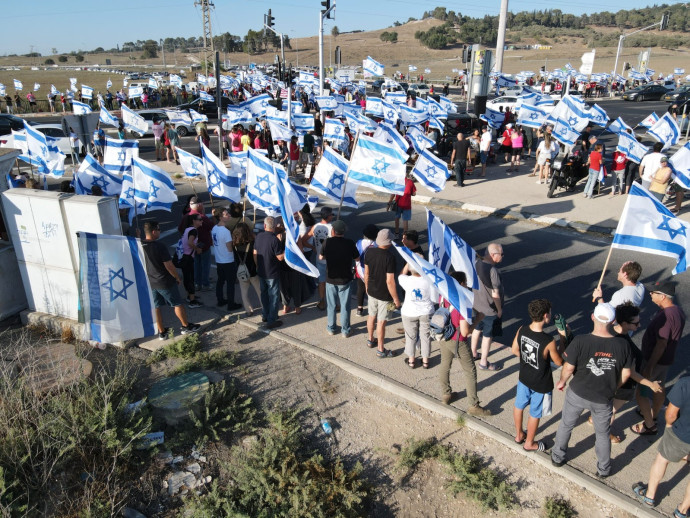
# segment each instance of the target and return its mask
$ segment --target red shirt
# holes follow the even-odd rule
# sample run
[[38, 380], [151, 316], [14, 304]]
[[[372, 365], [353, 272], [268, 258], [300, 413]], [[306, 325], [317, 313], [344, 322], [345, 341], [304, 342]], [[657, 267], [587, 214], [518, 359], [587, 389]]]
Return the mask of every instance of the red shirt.
[[615, 151], [613, 157], [613, 171], [621, 171], [625, 169], [627, 162], [627, 156], [623, 153], [619, 151]]
[[589, 168], [598, 171], [601, 169], [602, 157], [601, 153], [596, 151], [594, 151], [590, 153], [589, 162]]
[[289, 149], [289, 154], [290, 160], [295, 160], [293, 161], [299, 160], [300, 153], [300, 149], [298, 144], [296, 143], [290, 142]]
[[404, 194], [396, 196], [396, 200], [400, 209], [406, 210], [411, 209], [411, 199], [412, 195], [416, 194], [416, 188], [413, 181], [407, 177], [405, 180], [405, 185]]

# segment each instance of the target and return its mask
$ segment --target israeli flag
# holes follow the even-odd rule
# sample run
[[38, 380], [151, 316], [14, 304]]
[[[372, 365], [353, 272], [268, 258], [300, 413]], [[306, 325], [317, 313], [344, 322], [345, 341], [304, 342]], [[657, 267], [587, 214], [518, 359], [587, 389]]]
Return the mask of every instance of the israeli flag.
[[73, 113], [77, 115], [81, 115], [90, 113], [93, 111], [92, 110], [89, 105], [75, 100], [71, 100], [72, 105]]
[[338, 108], [338, 103], [335, 97], [329, 95], [327, 96], [316, 96], [315, 99], [318, 105], [321, 110], [333, 110]]
[[409, 65], [408, 67], [408, 71], [412, 72], [417, 71], [417, 66], [413, 65]]
[[149, 88], [156, 89], [159, 87], [158, 83], [156, 79], [152, 77], [150, 77], [148, 81], [148, 84]]
[[594, 124], [605, 128], [607, 124], [610, 119], [605, 110], [595, 103], [588, 111], [588, 116], [590, 121]]
[[659, 119], [658, 115], [657, 114], [653, 112], [637, 125], [647, 128], [651, 128]]
[[368, 97], [366, 100], [366, 104], [365, 113], [378, 117], [383, 118], [384, 116], [381, 98]]
[[324, 125], [323, 136], [324, 140], [334, 141], [341, 141], [345, 140], [345, 126], [343, 122], [337, 119], [333, 118], [327, 118]]
[[685, 73], [685, 69], [683, 68], [674, 68], [674, 75], [681, 75]]
[[580, 132], [572, 127], [568, 122], [559, 118], [556, 121], [552, 133], [553, 137], [560, 142], [568, 146], [573, 146], [579, 137]]
[[374, 133], [373, 138], [376, 140], [394, 148], [401, 155], [408, 156], [407, 152], [410, 147], [410, 145], [406, 139], [398, 132], [395, 126], [386, 122], [382, 122]]
[[100, 109], [100, 114], [99, 121], [104, 124], [107, 124], [115, 127], [119, 127], [119, 120], [115, 117], [106, 109], [104, 104], [101, 102]]
[[65, 159], [65, 155], [58, 150], [54, 140], [49, 143], [48, 138], [41, 132], [35, 129], [24, 121], [26, 148], [25, 155], [20, 156], [19, 158], [36, 166], [38, 173], [55, 177], [60, 177], [64, 175], [65, 171], [64, 163]]
[[76, 92], [78, 91], [77, 84], [77, 78], [70, 78], [70, 89], [72, 92]]
[[640, 143], [631, 135], [626, 132], [618, 132], [619, 139], [618, 144], [616, 149], [626, 155], [629, 160], [638, 164], [641, 162], [642, 158], [646, 155], [649, 150], [649, 148]]
[[445, 130], [445, 126], [444, 122], [440, 119], [432, 115], [430, 115], [429, 122], [428, 121], [429, 128], [438, 129], [442, 134]]
[[177, 125], [192, 126], [192, 120], [189, 113], [184, 110], [166, 110], [167, 115], [170, 123]]
[[655, 74], [655, 70], [650, 68], [647, 68], [645, 71], [645, 75], [649, 78], [650, 78]]
[[393, 91], [391, 92], [385, 92], [385, 98], [386, 102], [392, 103], [396, 105], [401, 104], [406, 104], [407, 98], [405, 92], [397, 91]]
[[52, 83], [51, 86], [50, 93], [53, 95], [60, 95], [60, 93], [57, 89]]
[[667, 112], [646, 132], [656, 140], [664, 144], [662, 151], [677, 143], [680, 135], [680, 130], [675, 119]]
[[566, 122], [570, 127], [579, 132], [583, 130], [590, 122], [589, 114], [586, 109], [586, 104], [578, 99], [567, 94], [563, 98], [547, 117], [547, 122], [555, 124], [559, 119]]
[[141, 241], [132, 237], [77, 232], [80, 267], [79, 276], [79, 305], [85, 320], [83, 340], [101, 343], [116, 343], [150, 336], [156, 333], [152, 293], [145, 267], [146, 260]]
[[447, 179], [450, 175], [447, 164], [432, 153], [425, 149], [421, 151], [411, 172], [415, 178], [426, 186], [430, 190], [434, 192], [439, 192], [443, 190]]
[[505, 119], [505, 113], [487, 107], [484, 114], [480, 115], [480, 119], [486, 121], [491, 128], [495, 129], [499, 129], [503, 123]]
[[193, 124], [196, 124], [200, 122], [208, 122], [208, 118], [206, 115], [198, 113], [198, 112], [190, 108], [189, 111], [192, 121]]
[[132, 99], [141, 97], [143, 94], [143, 87], [139, 86], [135, 86], [137, 87], [129, 87], [129, 98]]
[[276, 185], [276, 175], [273, 166], [274, 164], [267, 158], [250, 148], [247, 152], [246, 183], [246, 195], [248, 200], [257, 208], [261, 210], [270, 216], [277, 216], [280, 212], [279, 196]]
[[364, 73], [373, 76], [384, 76], [384, 66], [369, 56], [363, 61], [363, 69]]
[[6, 94], [6, 88], [4, 84], [0, 83], [0, 96], [5, 96]]
[[[349, 163], [345, 158], [333, 151], [331, 147], [325, 146], [322, 157], [317, 167], [310, 184], [310, 188], [322, 194], [334, 202], [339, 203], [342, 199], [343, 205], [354, 208], [358, 208], [358, 204], [356, 200], [356, 192], [358, 185], [353, 182], [346, 182]], [[343, 195], [343, 188], [345, 192]]]
[[395, 105], [390, 103], [385, 100], [381, 102], [383, 112], [383, 116], [386, 122], [395, 125], [399, 118], [399, 110]]
[[88, 99], [92, 99], [93, 97], [93, 88], [89, 86], [85, 85], [82, 84], [81, 88], [82, 98]]
[[240, 109], [235, 110], [228, 107], [227, 114], [227, 120], [226, 118], [227, 128], [225, 124], [223, 129], [228, 129], [237, 124], [250, 124], [254, 122], [254, 117], [249, 111]]
[[170, 74], [169, 79], [170, 84], [179, 88], [181, 88], [182, 84], [182, 80], [180, 76], [175, 74]]
[[127, 87], [128, 86], [128, 82], [127, 78], [123, 78], [123, 87]]
[[513, 77], [509, 77], [504, 75], [499, 75], [496, 80], [495, 83], [497, 91], [505, 87], [512, 87], [517, 85], [517, 81]]
[[121, 114], [125, 129], [138, 133], [141, 136], [148, 132], [148, 125], [145, 119], [133, 111], [124, 104], [121, 104]]
[[474, 298], [472, 291], [461, 286], [456, 280], [439, 268], [430, 263], [404, 246], [400, 246], [394, 243], [395, 248], [406, 262], [413, 269], [429, 282], [431, 287], [436, 291], [456, 309], [468, 323], [472, 324], [472, 310]]
[[278, 122], [274, 122], [273, 120], [267, 120], [272, 138], [274, 142], [280, 140], [284, 141], [288, 141], [296, 134], [292, 130], [285, 125]]
[[92, 155], [88, 153], [75, 174], [73, 182], [76, 194], [89, 195], [92, 193], [92, 187], [97, 186], [101, 188], [104, 196], [118, 196], [121, 192], [123, 180], [120, 176], [108, 172]]
[[207, 86], [208, 82], [208, 80], [206, 76], [202, 74], [198, 74], [197, 77], [197, 81], [200, 85]]
[[34, 91], [36, 91], [40, 90], [40, 86], [42, 86], [38, 83], [34, 83]]
[[518, 117], [517, 124], [525, 127], [529, 127], [537, 129], [543, 125], [547, 116], [546, 112], [543, 111], [535, 106], [532, 106], [524, 103], [518, 112]]
[[240, 191], [240, 186], [241, 178], [237, 176], [229, 174], [227, 169], [220, 159], [215, 155], [201, 142], [201, 147], [204, 169], [206, 175], [207, 185], [210, 194], [214, 196], [228, 200], [232, 202], [239, 202], [241, 198]]
[[23, 90], [23, 84], [20, 80], [14, 79], [14, 86], [15, 90], [19, 91]]
[[139, 157], [139, 142], [136, 140], [127, 140], [113, 139], [106, 136], [105, 140], [103, 164], [105, 169], [111, 173], [120, 175], [131, 172], [132, 160]]
[[174, 184], [167, 173], [152, 163], [136, 158], [132, 158], [132, 175], [124, 175], [122, 189], [120, 197], [120, 205], [134, 207], [145, 212], [152, 210], [163, 210], [170, 211], [173, 203], [177, 201]]
[[427, 97], [427, 110], [430, 115], [440, 118], [443, 118], [447, 119], [448, 116], [448, 112], [441, 104], [431, 97]]
[[426, 67], [424, 71], [426, 74], [430, 74], [431, 73], [431, 69], [427, 68]]
[[384, 145], [371, 137], [360, 135], [351, 157], [349, 181], [353, 181], [370, 187], [377, 191], [400, 195], [404, 194], [407, 155], [399, 153], [397, 149]]
[[438, 101], [441, 105], [447, 112], [448, 113], [457, 113], [458, 111], [457, 105], [452, 101], [446, 97], [442, 95], [439, 95], [439, 101]]
[[607, 130], [613, 133], [618, 134], [625, 132], [627, 133], [627, 130], [632, 130], [623, 120], [621, 117], [619, 117], [613, 121], [608, 125]]
[[199, 96], [202, 101], [210, 102], [214, 102], [215, 100], [213, 96], [205, 91], [200, 90], [199, 92]]
[[420, 124], [425, 122], [429, 119], [429, 115], [426, 109], [413, 108], [406, 105], [399, 105], [400, 118], [405, 125], [411, 125]]
[[110, 89], [112, 86], [112, 82], [109, 78], [106, 83], [106, 89]]
[[273, 107], [269, 107], [266, 111], [265, 119], [268, 121], [278, 122], [284, 125], [287, 125], [287, 112], [282, 112]]
[[611, 246], [614, 248], [631, 250], [674, 258], [677, 264], [672, 272], [674, 275], [683, 272], [687, 269], [686, 258], [688, 246], [688, 224], [676, 217], [659, 201], [655, 198], [644, 188], [633, 182]]
[[348, 125], [351, 131], [356, 133], [359, 132], [373, 132], [377, 129], [377, 124], [371, 119], [363, 115], [358, 114], [354, 113], [346, 113], [345, 116]]
[[466, 274], [468, 287], [472, 289], [479, 289], [480, 285], [475, 266], [477, 257], [474, 249], [455, 233], [439, 218], [427, 209], [427, 223], [429, 246], [429, 258], [431, 263], [445, 272], [449, 271], [452, 266], [455, 271], [461, 271]]
[[690, 189], [690, 143], [687, 143], [669, 158], [669, 164], [673, 170], [675, 183], [676, 183], [686, 189]]
[[294, 114], [292, 118], [292, 122], [295, 129], [298, 133], [303, 134], [314, 130], [315, 126], [314, 115], [312, 114]]
[[418, 126], [408, 126], [406, 135], [409, 137], [416, 152], [419, 154], [424, 150], [435, 146], [435, 141], [427, 136], [422, 129]]
[[243, 102], [240, 105], [241, 108], [246, 109], [256, 116], [261, 116], [265, 114], [266, 109], [270, 106], [269, 101], [272, 98], [267, 94], [264, 94], [254, 97]]
[[180, 164], [186, 176], [190, 178], [198, 177], [200, 175], [204, 172], [203, 160], [178, 147], [175, 147], [179, 158]]
[[[243, 151], [241, 152], [232, 152], [228, 154], [230, 165], [231, 174], [239, 178], [240, 178], [240, 183], [246, 183], [246, 169], [247, 165], [248, 155], [247, 151]], [[267, 150], [258, 149], [257, 151], [263, 154], [267, 154]]]

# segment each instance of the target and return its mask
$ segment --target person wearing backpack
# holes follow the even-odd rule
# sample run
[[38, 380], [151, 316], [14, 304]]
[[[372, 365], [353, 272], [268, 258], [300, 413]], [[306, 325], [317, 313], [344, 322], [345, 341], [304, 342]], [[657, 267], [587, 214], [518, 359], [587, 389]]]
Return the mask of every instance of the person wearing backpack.
[[[465, 379], [466, 390], [468, 401], [468, 414], [476, 416], [490, 416], [492, 411], [480, 406], [477, 394], [477, 381], [476, 366], [470, 349], [469, 338], [474, 328], [474, 324], [469, 324], [458, 311], [450, 305], [448, 301], [441, 299], [440, 307], [449, 309], [449, 327], [448, 338], [443, 337], [440, 341], [441, 360], [439, 378], [443, 395], [442, 400], [444, 404], [449, 405], [453, 400], [453, 394], [450, 383], [450, 371], [453, 360], [457, 355], [459, 357]], [[465, 272], [454, 272], [450, 274], [462, 287], [467, 289], [467, 280]], [[476, 320], [482, 319], [482, 314], [476, 315]]]
[[234, 254], [238, 261], [237, 276], [239, 283], [242, 302], [247, 316], [252, 316], [254, 309], [251, 304], [249, 296], [249, 288], [253, 286], [257, 300], [260, 296], [260, 284], [253, 252], [254, 250], [254, 234], [247, 223], [243, 222], [238, 222], [232, 233]]

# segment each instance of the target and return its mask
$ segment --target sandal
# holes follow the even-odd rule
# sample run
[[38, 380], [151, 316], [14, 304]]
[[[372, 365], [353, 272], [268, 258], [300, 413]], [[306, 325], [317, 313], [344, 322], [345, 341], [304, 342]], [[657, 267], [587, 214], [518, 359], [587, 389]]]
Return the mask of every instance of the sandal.
[[638, 435], [644, 436], [649, 435], [657, 435], [658, 431], [656, 424], [652, 428], [647, 427], [645, 423], [642, 422], [637, 424], [630, 427], [630, 430], [634, 433]]
[[487, 365], [483, 365], [480, 363], [478, 363], [478, 368], [481, 370], [498, 371], [502, 369], [503, 368], [495, 364], [489, 362]]
[[677, 508], [676, 507], [673, 514], [674, 518], [687, 518], [687, 513], [683, 513]]
[[385, 349], [382, 351], [377, 351], [376, 353], [378, 358], [390, 358], [395, 356], [395, 355], [391, 350]]
[[610, 434], [610, 439], [611, 443], [616, 444], [618, 444], [622, 442], [622, 438], [619, 436], [612, 434]]
[[528, 449], [523, 446], [523, 449], [527, 452], [544, 452], [546, 448], [543, 442], [541, 441], [537, 441], [537, 448], [535, 449]]
[[404, 361], [408, 366], [409, 368], [414, 369], [416, 366], [416, 360], [414, 359], [404, 359]]
[[646, 496], [647, 487], [639, 482], [632, 486], [632, 489], [639, 501], [643, 503], [649, 507], [655, 507], [656, 505], [653, 499]]
[[429, 368], [429, 364], [428, 361], [426, 362], [423, 361], [422, 364], [423, 369], [427, 369]]
[[367, 345], [369, 348], [373, 348], [376, 347], [376, 343], [374, 341], [367, 339]]
[[302, 310], [302, 308], [300, 307], [296, 307], [295, 310], [295, 314], [297, 315], [301, 314]]
[[515, 443], [518, 444], [522, 444], [525, 442], [526, 438], [526, 434], [523, 429], [522, 434], [522, 439], [518, 441], [519, 440], [515, 440]]

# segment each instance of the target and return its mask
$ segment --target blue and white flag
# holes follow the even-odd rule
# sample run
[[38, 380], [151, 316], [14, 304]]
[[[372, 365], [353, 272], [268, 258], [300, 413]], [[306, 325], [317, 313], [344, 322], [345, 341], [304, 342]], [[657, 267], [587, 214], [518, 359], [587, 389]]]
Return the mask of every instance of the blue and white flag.
[[525, 127], [529, 127], [538, 129], [545, 123], [547, 113], [535, 106], [523, 104], [518, 113], [518, 117], [517, 124]]
[[406, 93], [401, 91], [392, 91], [390, 92], [385, 92], [385, 100], [396, 105], [402, 104], [406, 104], [407, 98]]
[[647, 68], [644, 73], [649, 78], [650, 78], [655, 74], [655, 70], [650, 68]]
[[486, 121], [491, 128], [495, 129], [499, 129], [505, 120], [505, 113], [486, 107], [485, 114], [480, 115], [480, 119]]
[[353, 181], [370, 187], [377, 191], [400, 195], [404, 194], [407, 155], [402, 154], [396, 149], [381, 143], [371, 137], [360, 135], [352, 154], [348, 182]]
[[688, 224], [676, 217], [659, 201], [637, 183], [633, 182], [611, 246], [615, 248], [637, 251], [674, 258], [677, 262], [672, 274], [683, 273], [687, 268], [686, 257], [688, 246]]
[[99, 119], [100, 123], [107, 124], [113, 126], [117, 128], [119, 127], [119, 120], [108, 111], [103, 103], [101, 103], [100, 108], [100, 115]]
[[568, 94], [560, 101], [547, 117], [547, 122], [555, 124], [558, 119], [567, 123], [569, 127], [580, 133], [590, 122], [590, 116], [585, 103], [581, 100]]
[[116, 343], [154, 335], [156, 332], [152, 294], [145, 266], [146, 260], [141, 241], [133, 237], [78, 232], [78, 245], [80, 266], [79, 277], [80, 294], [79, 305], [84, 317], [84, 340], [102, 343]]
[[128, 86], [128, 82], [127, 78], [123, 78], [123, 87], [127, 87]]
[[274, 142], [281, 141], [290, 141], [291, 137], [295, 135], [294, 131], [289, 128], [285, 125], [278, 122], [274, 122], [273, 120], [267, 120], [272, 138]]
[[201, 114], [194, 110], [190, 108], [189, 111], [192, 121], [193, 124], [196, 124], [200, 122], [208, 122], [208, 118], [205, 114]]
[[625, 132], [627, 133], [627, 130], [632, 130], [623, 120], [621, 117], [619, 117], [613, 121], [608, 125], [607, 130], [613, 133], [618, 134]]
[[383, 118], [384, 116], [382, 102], [381, 98], [368, 97], [366, 100], [366, 104], [365, 113], [378, 117]]
[[421, 151], [411, 172], [414, 176], [430, 190], [434, 192], [439, 192], [443, 190], [447, 179], [450, 175], [446, 162], [442, 160], [432, 153], [425, 149]]
[[458, 109], [456, 104], [452, 101], [446, 97], [442, 95], [439, 95], [439, 101], [438, 101], [448, 113], [457, 113]]
[[651, 128], [659, 119], [658, 115], [657, 114], [653, 112], [637, 125], [647, 128]]
[[170, 74], [169, 79], [170, 84], [179, 88], [181, 88], [182, 84], [182, 80], [180, 76], [175, 74]]
[[38, 83], [34, 83], [34, 91], [36, 91], [40, 90], [40, 86], [42, 86]]
[[199, 98], [203, 101], [209, 102], [213, 102], [216, 100], [215, 99], [212, 95], [205, 91], [201, 90], [199, 92]]
[[313, 131], [315, 127], [314, 114], [297, 114], [293, 114], [292, 121], [294, 127], [296, 131], [300, 134], [304, 134], [310, 131]]
[[106, 136], [105, 141], [103, 161], [103, 166], [109, 173], [121, 175], [127, 173], [131, 173], [132, 160], [139, 157], [139, 142], [136, 140], [126, 140], [114, 139]]
[[678, 142], [680, 135], [680, 130], [675, 119], [667, 112], [646, 132], [656, 140], [664, 144], [662, 150], [665, 150]]
[[192, 178], [197, 177], [204, 173], [204, 165], [202, 159], [178, 147], [175, 147], [179, 158], [180, 164], [186, 176]]
[[241, 108], [246, 109], [256, 116], [261, 116], [265, 114], [267, 108], [270, 106], [269, 101], [271, 98], [269, 94], [261, 94], [261, 95], [254, 97], [242, 102], [240, 105]]
[[240, 191], [240, 186], [241, 178], [233, 174], [229, 174], [228, 170], [219, 158], [215, 155], [201, 142], [201, 147], [204, 169], [209, 193], [216, 197], [226, 199], [232, 202], [239, 202], [241, 198]]
[[413, 65], [408, 65], [408, 71], [412, 72], [417, 71], [417, 66]]
[[428, 127], [431, 129], [437, 129], [442, 135], [445, 130], [445, 125], [443, 121], [439, 118], [435, 116], [431, 115], [430, 115], [428, 123]]
[[87, 99], [92, 99], [93, 97], [93, 88], [89, 86], [82, 84], [81, 88], [82, 98]]
[[496, 80], [495, 85], [496, 85], [496, 89], [498, 92], [501, 88], [508, 87], [512, 87], [517, 85], [517, 82], [515, 78], [509, 77], [503, 75], [499, 75]]
[[70, 90], [74, 92], [77, 92], [77, 85], [76, 87], [77, 82], [77, 78], [70, 78]]
[[23, 154], [19, 158], [37, 167], [37, 172], [44, 175], [50, 175], [56, 177], [64, 176], [65, 170], [64, 164], [65, 160], [65, 156], [57, 147], [56, 140], [45, 136], [43, 133], [35, 129], [24, 121], [24, 133], [25, 145], [20, 145], [20, 149], [25, 150]]
[[14, 86], [15, 90], [19, 91], [23, 90], [23, 84], [20, 80], [14, 79]]
[[143, 94], [143, 87], [139, 86], [135, 86], [137, 87], [129, 87], [128, 92], [129, 90], [129, 98], [132, 99], [141, 97]]
[[3, 98], [6, 94], [6, 88], [4, 84], [0, 83], [0, 96], [3, 96]]
[[76, 194], [89, 195], [92, 193], [92, 187], [97, 186], [101, 188], [104, 196], [118, 196], [121, 192], [123, 180], [120, 176], [112, 174], [105, 169], [91, 154], [87, 153], [79, 168], [75, 173], [73, 182]]
[[443, 118], [448, 119], [448, 112], [445, 107], [441, 105], [441, 104], [431, 97], [427, 97], [427, 110], [429, 114], [439, 118]]
[[274, 164], [266, 157], [250, 148], [247, 152], [246, 181], [246, 195], [248, 200], [257, 208], [261, 210], [270, 216], [277, 216], [280, 212], [279, 196], [276, 184], [276, 174], [274, 170]]
[[383, 76], [385, 67], [369, 56], [363, 61], [363, 70], [366, 78], [367, 74], [373, 76]]
[[674, 75], [681, 75], [685, 73], [685, 69], [683, 68], [674, 68]]
[[145, 119], [126, 106], [125, 104], [121, 104], [121, 111], [122, 119], [125, 129], [131, 131], [135, 132], [142, 136], [148, 131], [148, 125]]
[[106, 89], [110, 89], [112, 86], [112, 82], [109, 78], [106, 83]]
[[387, 101], [388, 100], [382, 100], [381, 104], [383, 112], [383, 116], [386, 122], [395, 125], [399, 118], [399, 111], [396, 105]]
[[342, 141], [346, 138], [345, 135], [345, 124], [341, 121], [335, 118], [327, 118], [324, 125], [323, 136], [324, 140], [337, 141]]
[[73, 113], [77, 115], [81, 115], [91, 113], [92, 111], [91, 107], [87, 104], [72, 99], [71, 103], [72, 105]]
[[398, 132], [395, 126], [386, 122], [382, 122], [374, 133], [373, 138], [378, 141], [394, 147], [400, 155], [404, 155], [407, 156], [407, 152], [410, 147], [410, 145], [406, 139]]
[[180, 125], [191, 126], [193, 123], [190, 114], [185, 110], [166, 110], [166, 113], [171, 124]]
[[120, 195], [120, 206], [126, 206], [136, 208], [137, 212], [142, 213], [154, 210], [163, 210], [170, 211], [173, 203], [177, 201], [174, 184], [167, 173], [160, 168], [153, 164], [135, 157], [132, 161], [132, 175], [124, 174], [123, 179], [122, 191]]
[[413, 108], [403, 104], [399, 105], [399, 110], [400, 118], [404, 124], [408, 125], [412, 125], [419, 124], [426, 122], [429, 118], [428, 111], [424, 108]]
[[610, 119], [605, 110], [595, 103], [588, 111], [587, 113], [590, 121], [594, 124], [602, 127], [606, 127], [606, 125]]
[[310, 184], [310, 188], [324, 195], [331, 200], [340, 204], [341, 198], [344, 206], [358, 208], [358, 204], [356, 200], [356, 192], [358, 185], [353, 182], [346, 182], [349, 163], [345, 158], [335, 152], [328, 146], [324, 148], [323, 155], [317, 167]]
[[427, 136], [422, 129], [418, 126], [408, 126], [406, 135], [409, 137], [415, 150], [418, 155], [424, 150], [432, 147], [436, 144], [434, 140]]
[[148, 84], [149, 88], [156, 89], [159, 87], [158, 83], [156, 79], [152, 77], [150, 77], [148, 81]]
[[377, 124], [371, 119], [363, 115], [353, 112], [351, 113], [349, 112], [344, 114], [351, 132], [357, 133], [358, 132], [373, 132], [377, 129]]
[[[230, 174], [240, 178], [240, 184], [246, 183], [246, 171], [248, 156], [248, 151], [242, 151], [240, 152], [231, 152], [227, 154], [230, 162]], [[256, 151], [267, 155], [267, 150], [257, 149]]]
[[200, 85], [207, 86], [208, 82], [208, 78], [203, 74], [197, 74], [197, 81]]
[[638, 142], [632, 135], [626, 132], [618, 133], [619, 139], [618, 144], [616, 149], [626, 155], [629, 160], [638, 164], [640, 163], [642, 159], [650, 149], [648, 147]]
[[430, 74], [431, 73], [431, 69], [427, 68], [426, 67], [424, 71], [426, 74]]
[[439, 268], [430, 263], [404, 246], [399, 246], [394, 243], [395, 248], [409, 265], [413, 269], [429, 282], [432, 289], [436, 291], [456, 309], [468, 323], [472, 324], [472, 310], [474, 299], [472, 291], [461, 286], [456, 280]]
[[247, 110], [239, 109], [232, 109], [228, 106], [226, 122], [227, 128], [224, 124], [224, 129], [229, 129], [233, 126], [237, 124], [252, 124], [255, 119], [253, 115]]
[[337, 109], [338, 103], [335, 97], [329, 95], [327, 96], [316, 96], [315, 99], [318, 105], [321, 110], [332, 110]]
[[687, 143], [669, 158], [669, 166], [672, 168], [674, 176], [674, 182], [686, 189], [690, 189], [690, 143]]
[[573, 146], [581, 134], [566, 121], [559, 118], [555, 122], [552, 132], [553, 137], [560, 142], [568, 146]]
[[475, 266], [477, 257], [475, 250], [454, 232], [439, 218], [427, 209], [427, 223], [429, 247], [429, 258], [431, 263], [445, 272], [449, 271], [452, 266], [455, 271], [466, 273], [468, 287], [472, 289], [479, 289], [480, 285]]

